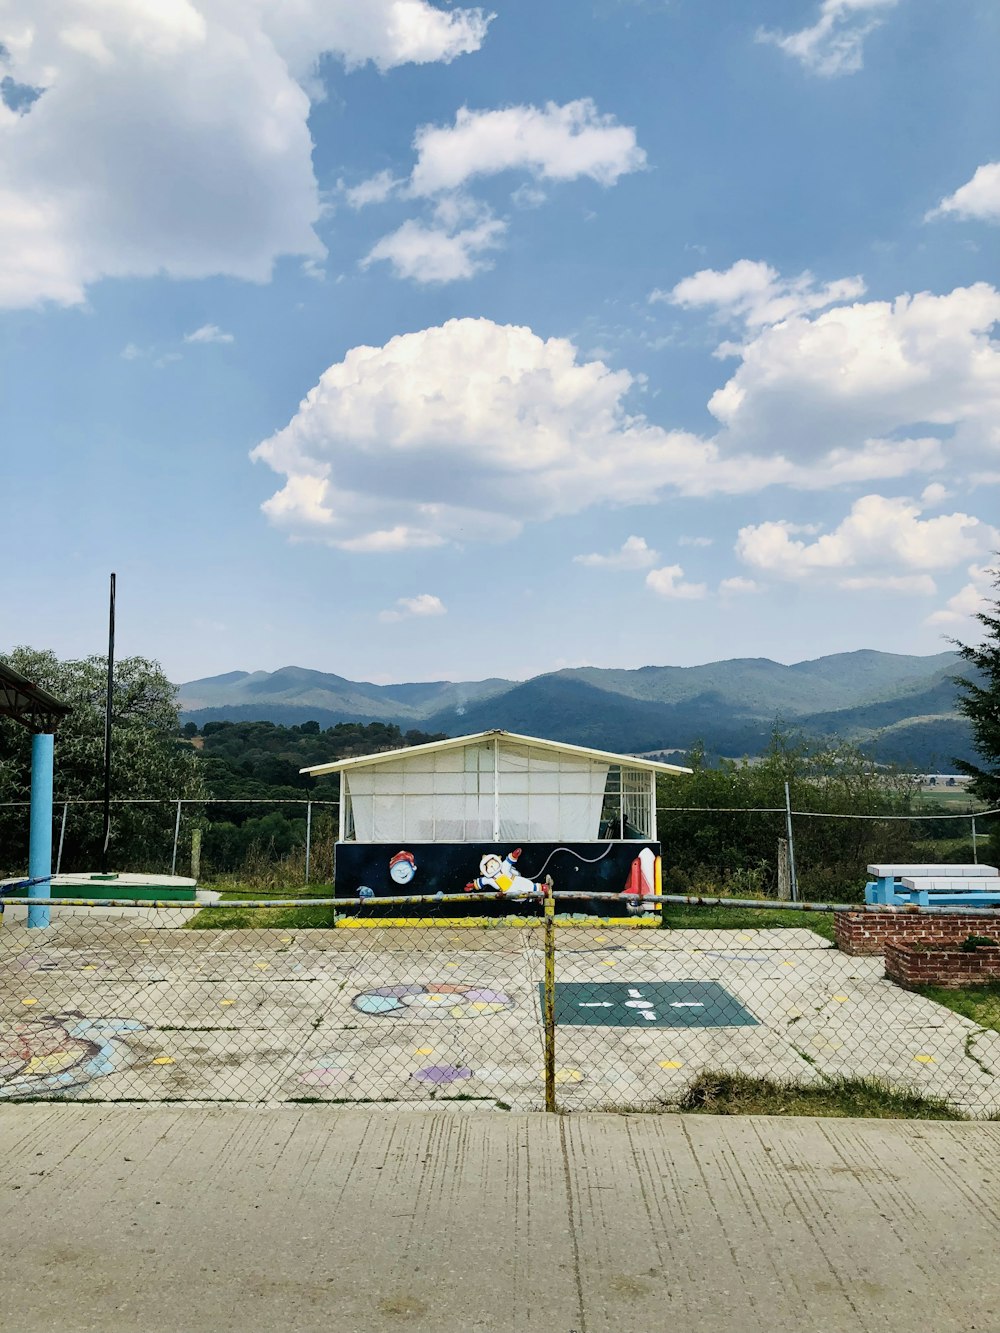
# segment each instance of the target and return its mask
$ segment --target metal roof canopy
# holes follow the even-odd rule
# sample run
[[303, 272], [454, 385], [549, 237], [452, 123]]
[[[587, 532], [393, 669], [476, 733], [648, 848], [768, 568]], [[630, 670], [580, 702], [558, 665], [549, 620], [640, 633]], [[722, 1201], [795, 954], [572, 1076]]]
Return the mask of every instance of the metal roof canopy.
[[72, 711], [71, 706], [60, 701], [9, 666], [0, 662], [0, 716], [8, 717], [35, 734], [50, 734], [54, 732], [63, 718]]
[[413, 756], [456, 748], [462, 748], [488, 740], [500, 739], [519, 745], [603, 761], [620, 767], [675, 774], [689, 774], [694, 771], [689, 768], [646, 759], [513, 733], [497, 729], [460, 737], [340, 760], [300, 769], [300, 772], [317, 776], [346, 771], [354, 768], [371, 766]]

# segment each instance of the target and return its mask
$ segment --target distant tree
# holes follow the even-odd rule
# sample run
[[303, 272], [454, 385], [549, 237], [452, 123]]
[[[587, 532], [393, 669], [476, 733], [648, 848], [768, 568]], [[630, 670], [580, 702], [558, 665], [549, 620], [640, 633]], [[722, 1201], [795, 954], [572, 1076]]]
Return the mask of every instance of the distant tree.
[[[959, 759], [953, 760], [957, 769], [971, 778], [968, 788], [972, 794], [991, 806], [1000, 806], [1000, 597], [977, 614], [976, 618], [986, 632], [980, 645], [971, 646], [955, 641], [959, 654], [977, 673], [976, 677], [955, 678], [959, 689], [958, 708], [970, 722], [973, 736], [973, 743], [981, 762], [976, 764]], [[1000, 829], [992, 829], [991, 834], [993, 855], [1000, 854]], [[1000, 593], [1000, 570], [992, 570], [993, 585]]]
[[[115, 663], [113, 690], [112, 796], [161, 799], [197, 798], [204, 794], [195, 750], [179, 738], [176, 690], [155, 661], [131, 656]], [[100, 656], [62, 662], [54, 653], [20, 646], [0, 659], [73, 708], [58, 730], [55, 745], [55, 800], [96, 801], [102, 796], [106, 677], [106, 659]], [[173, 828], [165, 807], [156, 805], [112, 806], [112, 858], [116, 869], [161, 869], [169, 857]], [[0, 802], [26, 801], [30, 793], [31, 739], [28, 732], [7, 719], [0, 719]], [[102, 825], [99, 805], [75, 806], [68, 817], [63, 869], [94, 869], [98, 864]], [[27, 857], [27, 811], [18, 808], [0, 810], [0, 870], [22, 871]]]

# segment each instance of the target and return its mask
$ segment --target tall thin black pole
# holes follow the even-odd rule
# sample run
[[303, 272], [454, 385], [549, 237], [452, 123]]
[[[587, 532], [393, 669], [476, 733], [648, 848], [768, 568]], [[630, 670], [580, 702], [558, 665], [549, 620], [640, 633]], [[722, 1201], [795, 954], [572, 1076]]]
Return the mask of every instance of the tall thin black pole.
[[113, 693], [116, 574], [111, 572], [110, 579], [109, 623], [109, 638], [107, 662], [106, 708], [104, 746], [104, 783], [103, 838], [100, 870], [102, 874], [108, 873], [108, 854], [110, 838], [111, 742]]

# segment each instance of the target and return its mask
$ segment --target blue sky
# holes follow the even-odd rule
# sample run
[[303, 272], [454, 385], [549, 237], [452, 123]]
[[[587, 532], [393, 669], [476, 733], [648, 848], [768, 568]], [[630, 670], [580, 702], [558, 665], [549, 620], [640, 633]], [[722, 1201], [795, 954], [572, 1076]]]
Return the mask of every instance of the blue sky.
[[523, 676], [567, 665], [632, 666], [760, 655], [788, 661], [862, 647], [929, 654], [973, 630], [1000, 539], [1000, 95], [995, 75], [1000, 12], [990, 0], [790, 0], [498, 3], [484, 10], [412, 0], [13, 0], [0, 16], [4, 104], [0, 113], [0, 483], [14, 572], [3, 595], [0, 646], [28, 643], [70, 656], [102, 651], [107, 572], [119, 573], [119, 649], [159, 658], [174, 680], [295, 663], [367, 680]]

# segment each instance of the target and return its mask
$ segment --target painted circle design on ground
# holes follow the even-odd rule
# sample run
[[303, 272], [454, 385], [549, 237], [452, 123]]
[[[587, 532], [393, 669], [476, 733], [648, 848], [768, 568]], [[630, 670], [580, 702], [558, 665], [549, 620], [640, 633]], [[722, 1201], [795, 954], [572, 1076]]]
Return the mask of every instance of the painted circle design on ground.
[[446, 1085], [461, 1080], [473, 1077], [473, 1071], [468, 1068], [451, 1065], [426, 1066], [413, 1072], [412, 1078], [438, 1085]]
[[479, 1018], [514, 1008], [514, 1001], [505, 992], [479, 986], [465, 986], [446, 983], [386, 986], [374, 988], [355, 995], [352, 1004], [357, 1011], [368, 1015], [399, 1018], [408, 1014], [440, 1018], [464, 1019]]

